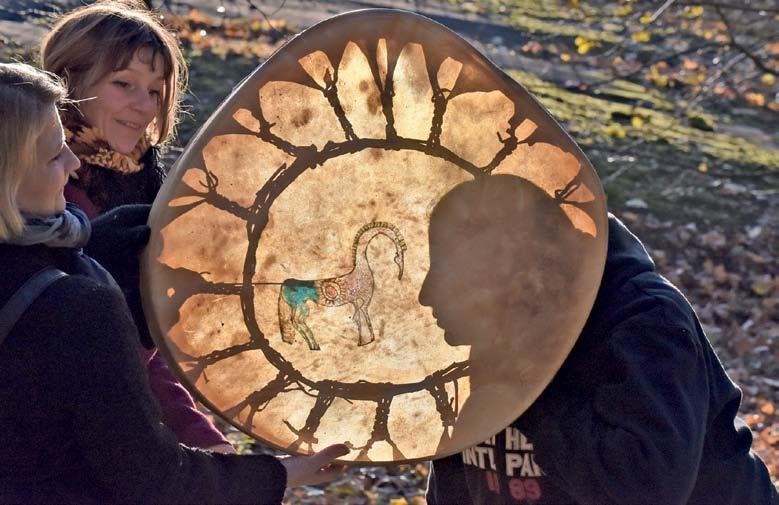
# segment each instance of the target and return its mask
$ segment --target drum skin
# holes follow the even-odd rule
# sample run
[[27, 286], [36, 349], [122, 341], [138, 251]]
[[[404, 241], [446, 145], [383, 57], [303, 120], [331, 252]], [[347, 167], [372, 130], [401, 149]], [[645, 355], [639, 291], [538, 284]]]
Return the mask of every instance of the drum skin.
[[342, 462], [405, 462], [445, 456], [485, 440], [517, 418], [547, 386], [574, 345], [592, 307], [604, 268], [607, 239], [605, 199], [597, 175], [579, 148], [535, 99], [455, 33], [424, 17], [398, 10], [370, 9], [334, 17], [299, 34], [239, 84], [194, 138], [170, 173], [151, 211], [152, 236], [141, 266], [144, 307], [154, 337], [183, 383], [211, 410], [251, 436], [290, 453], [307, 454], [334, 443], [346, 443], [352, 450]]

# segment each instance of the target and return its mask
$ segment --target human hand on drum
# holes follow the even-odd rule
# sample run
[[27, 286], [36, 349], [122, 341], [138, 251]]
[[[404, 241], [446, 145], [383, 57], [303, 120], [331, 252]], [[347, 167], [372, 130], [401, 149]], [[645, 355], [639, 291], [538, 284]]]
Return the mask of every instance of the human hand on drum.
[[350, 453], [348, 447], [343, 444], [336, 444], [327, 447], [310, 456], [293, 456], [280, 459], [287, 472], [287, 488], [305, 485], [315, 485], [333, 480], [345, 471], [345, 465], [333, 464], [332, 460]]
[[207, 450], [223, 454], [236, 454], [236, 450], [231, 444], [227, 443], [221, 443], [208, 447]]
[[86, 253], [107, 269], [121, 286], [136, 285], [139, 277], [139, 268], [138, 255], [149, 241], [150, 229], [147, 223], [151, 205], [136, 204], [120, 206], [100, 216], [92, 221], [92, 235], [85, 249]]

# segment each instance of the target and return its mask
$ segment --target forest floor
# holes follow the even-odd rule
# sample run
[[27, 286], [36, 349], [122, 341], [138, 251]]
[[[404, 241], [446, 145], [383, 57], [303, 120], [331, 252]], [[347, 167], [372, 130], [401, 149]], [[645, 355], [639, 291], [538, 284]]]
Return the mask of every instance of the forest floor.
[[[574, 137], [596, 168], [607, 193], [609, 207], [644, 241], [660, 272], [680, 288], [694, 306], [725, 368], [745, 393], [740, 412], [755, 434], [754, 448], [768, 465], [776, 484], [779, 480], [779, 217], [779, 86], [769, 75], [746, 71], [738, 85], [719, 87], [717, 62], [688, 49], [700, 40], [715, 40], [720, 27], [701, 11], [680, 9], [666, 13], [662, 23], [643, 26], [646, 16], [628, 3], [524, 0], [510, 1], [320, 1], [302, 0], [253, 2], [262, 10], [251, 9], [247, 0], [224, 1], [192, 0], [161, 5], [167, 21], [180, 32], [190, 66], [190, 90], [185, 99], [189, 113], [168, 156], [172, 159], [239, 81], [298, 31], [333, 15], [360, 8], [381, 6], [417, 10], [459, 33], [536, 96]], [[421, 465], [352, 468], [344, 478], [327, 486], [301, 488], [287, 493], [287, 503], [422, 503], [427, 466]], [[48, 2], [12, 0], [0, 9], [0, 61], [33, 59], [35, 46], [47, 27], [51, 12], [78, 4], [75, 0]], [[265, 450], [234, 430], [226, 428], [242, 451]]]

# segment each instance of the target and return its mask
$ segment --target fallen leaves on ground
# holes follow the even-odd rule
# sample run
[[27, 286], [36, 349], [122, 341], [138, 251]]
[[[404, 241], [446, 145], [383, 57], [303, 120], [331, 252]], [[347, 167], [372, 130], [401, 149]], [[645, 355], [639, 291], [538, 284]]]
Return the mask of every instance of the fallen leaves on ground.
[[208, 52], [224, 60], [231, 56], [262, 60], [266, 59], [286, 41], [286, 37], [292, 33], [284, 19], [268, 20], [258, 17], [236, 18], [222, 18], [207, 16], [195, 8], [184, 14], [166, 16], [164, 20], [167, 26], [176, 33], [189, 57], [198, 57]]

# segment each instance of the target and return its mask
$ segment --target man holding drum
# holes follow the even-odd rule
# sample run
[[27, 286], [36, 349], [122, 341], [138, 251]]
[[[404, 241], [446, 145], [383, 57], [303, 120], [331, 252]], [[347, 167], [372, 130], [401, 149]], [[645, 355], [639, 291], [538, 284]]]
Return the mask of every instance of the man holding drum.
[[[519, 419], [484, 443], [433, 463], [427, 496], [429, 504], [475, 503], [482, 504], [640, 504], [644, 503], [771, 504], [779, 501], [764, 463], [750, 450], [752, 438], [749, 428], [736, 417], [742, 393], [728, 376], [711, 347], [691, 306], [677, 289], [657, 273], [643, 245], [617, 218], [610, 214], [608, 248], [605, 269], [596, 301], [578, 341], [549, 386]], [[508, 278], [525, 267], [511, 258], [522, 255], [522, 244], [505, 238], [522, 233], [529, 220], [509, 218], [528, 194], [519, 177], [493, 176], [460, 185], [445, 196], [434, 209], [429, 231], [431, 267], [420, 294], [420, 304], [429, 305], [451, 344], [471, 343], [482, 333], [506, 333], [522, 324], [522, 320], [506, 321], [488, 316], [477, 317], [455, 304], [470, 304], [465, 294], [453, 300], [450, 293], [481, 293], [480, 285], [496, 274]], [[439, 266], [460, 273], [455, 280], [470, 289], [455, 289], [452, 276], [440, 275]], [[479, 249], [479, 254], [452, 253], [455, 240], [458, 250]]]

